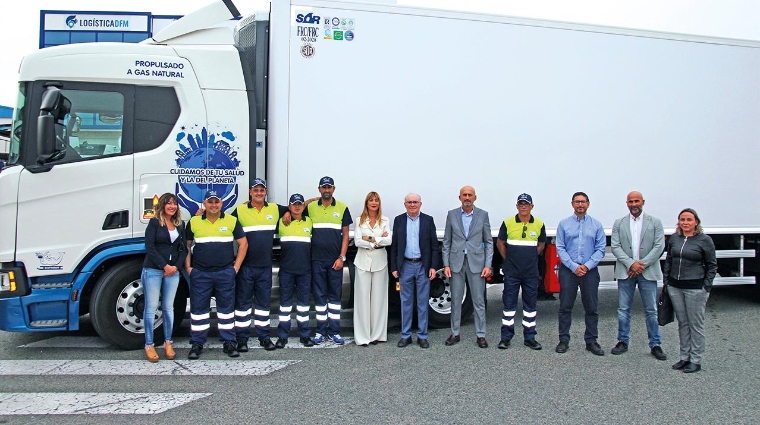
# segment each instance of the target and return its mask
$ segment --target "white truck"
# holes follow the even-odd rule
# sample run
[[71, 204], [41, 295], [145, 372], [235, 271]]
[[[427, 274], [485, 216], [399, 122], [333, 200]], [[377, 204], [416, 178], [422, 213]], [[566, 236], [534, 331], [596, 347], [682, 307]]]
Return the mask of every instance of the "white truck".
[[[242, 19], [230, 0], [221, 0], [184, 17], [145, 42], [77, 44], [38, 50], [22, 60], [8, 166], [0, 174], [0, 329], [23, 332], [77, 330], [81, 316], [88, 313], [99, 335], [115, 344], [132, 349], [142, 345], [142, 290], [139, 278], [144, 249], [143, 235], [155, 197], [170, 190], [178, 195], [186, 218], [197, 210], [206, 188], [223, 192], [225, 209], [246, 200], [248, 182], [256, 176], [268, 179], [270, 200], [284, 205], [292, 192], [314, 195], [319, 177], [330, 174], [337, 183], [336, 195], [358, 216], [367, 191], [380, 192], [387, 216], [403, 213], [403, 196], [412, 191], [422, 195], [423, 211], [434, 216], [441, 237], [447, 210], [456, 207], [459, 187], [470, 184], [477, 189], [477, 204], [489, 212], [495, 237], [502, 220], [515, 214], [516, 195], [528, 191], [551, 237], [560, 219], [571, 214], [570, 195], [580, 189], [591, 196], [591, 213], [609, 229], [615, 218], [626, 214], [625, 195], [639, 189], [647, 200], [646, 211], [661, 218], [670, 233], [682, 207], [696, 207], [719, 250], [719, 285], [753, 283], [760, 268], [754, 258], [760, 244], [760, 187], [755, 166], [760, 153], [760, 43], [379, 4], [310, 0], [273, 0], [271, 10]], [[432, 283], [430, 304], [433, 322], [446, 325], [450, 299], [445, 278]], [[553, 288], [555, 255], [547, 255], [546, 285]], [[185, 312], [187, 288], [182, 285], [174, 308]], [[350, 303], [350, 279], [346, 279], [345, 302]]]

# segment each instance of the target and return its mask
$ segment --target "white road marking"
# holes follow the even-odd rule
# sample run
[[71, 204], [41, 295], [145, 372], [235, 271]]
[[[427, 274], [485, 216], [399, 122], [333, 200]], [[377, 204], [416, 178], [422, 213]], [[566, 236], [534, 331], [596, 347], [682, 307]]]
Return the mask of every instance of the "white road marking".
[[68, 415], [125, 414], [156, 414], [211, 395], [211, 393], [0, 393], [0, 415], [57, 415], [64, 414]]
[[144, 360], [0, 360], [0, 376], [15, 375], [124, 375], [127, 371], [129, 375], [154, 376], [197, 376], [201, 375], [216, 376], [263, 376], [299, 362], [299, 360], [266, 361], [262, 360], [177, 360], [171, 361], [165, 360], [155, 363], [151, 363]]
[[[27, 344], [18, 346], [18, 348], [108, 348], [112, 346], [109, 343], [97, 337], [63, 336], [59, 336]], [[181, 338], [174, 338], [174, 348], [187, 349], [191, 348], [188, 337]], [[307, 349], [329, 349], [342, 347], [327, 339], [322, 343]], [[290, 337], [286, 348], [292, 348], [301, 349], [308, 348], [299, 343], [298, 337]], [[217, 349], [222, 349], [222, 343], [216, 340], [207, 342], [204, 348]], [[259, 344], [258, 340], [254, 337], [249, 340], [249, 349], [264, 349]], [[345, 337], [346, 345], [350, 344], [354, 339], [351, 337]], [[271, 340], [277, 341], [276, 336]]]

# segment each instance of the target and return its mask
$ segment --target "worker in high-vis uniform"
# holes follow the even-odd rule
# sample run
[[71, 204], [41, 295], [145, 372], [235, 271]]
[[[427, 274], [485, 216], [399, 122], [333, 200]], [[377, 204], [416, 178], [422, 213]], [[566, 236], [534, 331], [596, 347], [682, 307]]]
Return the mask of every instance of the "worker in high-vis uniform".
[[275, 346], [270, 337], [270, 305], [272, 285], [272, 254], [274, 237], [279, 219], [288, 208], [266, 201], [267, 187], [264, 179], [257, 178], [252, 181], [250, 192], [250, 201], [238, 205], [231, 215], [237, 217], [245, 233], [248, 244], [247, 253], [241, 269], [236, 278], [235, 309], [235, 332], [238, 352], [248, 352], [248, 340], [251, 334], [251, 313], [253, 313], [253, 322], [260, 345], [268, 351], [274, 350]]
[[503, 266], [504, 279], [503, 300], [503, 312], [500, 343], [498, 349], [507, 349], [515, 332], [515, 320], [518, 294], [522, 289], [522, 323], [524, 339], [524, 345], [534, 350], [539, 350], [543, 347], [536, 340], [536, 306], [539, 278], [538, 257], [544, 250], [546, 239], [546, 230], [543, 222], [532, 215], [533, 205], [532, 198], [529, 194], [523, 193], [517, 197], [517, 214], [504, 220], [500, 228], [497, 241], [497, 249], [504, 259]]
[[289, 208], [291, 219], [289, 226], [285, 226], [281, 218], [279, 225], [280, 248], [279, 274], [280, 301], [279, 314], [278, 337], [275, 348], [284, 348], [287, 344], [291, 329], [291, 315], [293, 311], [293, 296], [295, 292], [296, 304], [296, 318], [300, 341], [304, 346], [309, 347], [314, 345], [308, 324], [309, 320], [311, 273], [311, 239], [313, 227], [311, 219], [303, 214], [305, 206], [302, 194], [292, 194], [289, 200]]
[[[234, 325], [235, 277], [240, 269], [246, 254], [248, 244], [243, 230], [237, 218], [222, 211], [222, 198], [216, 190], [208, 190], [205, 194], [203, 204], [205, 212], [190, 219], [186, 227], [186, 237], [188, 248], [188, 254], [185, 260], [185, 267], [190, 279], [191, 325], [191, 348], [187, 359], [193, 360], [198, 359], [206, 342], [210, 323], [210, 301], [213, 294], [216, 298], [216, 304], [219, 335], [223, 343], [223, 351], [231, 357], [238, 357]], [[239, 244], [237, 255], [234, 251], [234, 240]]]

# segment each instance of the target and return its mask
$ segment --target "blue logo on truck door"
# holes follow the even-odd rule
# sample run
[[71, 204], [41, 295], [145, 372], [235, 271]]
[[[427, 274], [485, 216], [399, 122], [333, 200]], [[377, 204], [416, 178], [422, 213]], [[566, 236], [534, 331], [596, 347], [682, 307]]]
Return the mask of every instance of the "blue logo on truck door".
[[215, 190], [222, 195], [223, 211], [236, 204], [238, 197], [237, 177], [245, 177], [245, 171], [239, 169], [240, 162], [237, 158], [237, 151], [232, 145], [236, 138], [231, 131], [223, 131], [217, 134], [210, 134], [206, 128], [202, 127], [199, 135], [184, 131], [179, 132], [176, 137], [179, 147], [175, 152], [177, 156], [176, 163], [177, 167], [171, 170], [171, 174], [179, 175], [175, 190], [180, 205], [194, 215], [202, 203], [204, 194], [208, 190]]
[[315, 24], [320, 24], [320, 16], [316, 15], [315, 16], [313, 13], [309, 13], [305, 15], [303, 14], [297, 14], [296, 17], [296, 22], [298, 23]]

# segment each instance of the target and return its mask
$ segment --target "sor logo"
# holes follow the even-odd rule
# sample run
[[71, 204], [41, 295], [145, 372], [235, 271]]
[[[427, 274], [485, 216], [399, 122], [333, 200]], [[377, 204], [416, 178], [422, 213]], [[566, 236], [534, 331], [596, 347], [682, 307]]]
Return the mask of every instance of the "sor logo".
[[297, 14], [296, 17], [296, 22], [300, 23], [313, 24], [319, 24], [321, 17], [312, 13], [309, 13], [305, 15], [303, 14]]
[[77, 22], [76, 15], [70, 15], [65, 19], [65, 23], [69, 28], [73, 28], [76, 24]]

